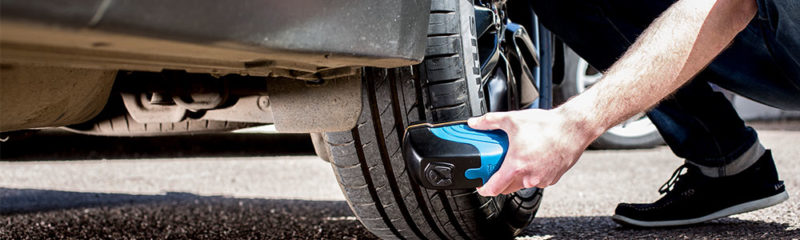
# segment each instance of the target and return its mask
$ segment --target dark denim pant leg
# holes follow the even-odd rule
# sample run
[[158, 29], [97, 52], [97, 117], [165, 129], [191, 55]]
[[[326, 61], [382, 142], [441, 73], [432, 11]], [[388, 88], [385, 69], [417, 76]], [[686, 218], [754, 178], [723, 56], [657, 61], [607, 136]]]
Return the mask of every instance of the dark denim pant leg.
[[[700, 167], [707, 176], [723, 176], [737, 173], [753, 163], [764, 151], [753, 129], [746, 127], [728, 100], [721, 94], [713, 91], [708, 82], [737, 83], [743, 80], [748, 82], [756, 77], [728, 79], [730, 68], [750, 68], [736, 61], [731, 61], [733, 65], [714, 67], [710, 67], [702, 72], [692, 81], [663, 101], [648, 114], [675, 154]], [[561, 0], [559, 1], [536, 1], [534, 5], [541, 22], [591, 64], [600, 69], [605, 69], [615, 62], [650, 23], [674, 1], [666, 0], [659, 1], [591, 0]], [[718, 65], [716, 60], [711, 66]], [[748, 49], [745, 44], [741, 48]]]
[[[733, 175], [752, 165], [766, 150], [758, 141], [756, 132], [751, 127], [746, 127], [731, 104], [723, 94], [714, 91], [706, 81], [692, 81], [661, 102], [647, 114], [656, 126], [664, 139], [676, 155], [699, 167], [705, 175], [715, 177]], [[705, 72], [697, 76], [697, 79], [708, 77], [709, 73]]]

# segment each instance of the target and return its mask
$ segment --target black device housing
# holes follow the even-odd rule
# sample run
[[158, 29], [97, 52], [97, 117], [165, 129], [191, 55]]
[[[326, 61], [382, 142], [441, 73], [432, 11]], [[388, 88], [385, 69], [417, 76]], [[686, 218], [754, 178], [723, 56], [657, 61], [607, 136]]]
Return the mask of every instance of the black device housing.
[[[475, 146], [468, 144], [455, 142], [443, 139], [436, 136], [429, 129], [435, 125], [429, 124], [420, 124], [407, 127], [403, 141], [403, 151], [409, 172], [413, 177], [417, 183], [428, 189], [469, 189], [481, 186], [483, 183], [481, 179], [467, 179], [464, 172], [469, 169], [481, 167], [481, 157], [480, 152]], [[457, 122], [452, 124], [462, 124], [465, 122]], [[442, 124], [434, 126], [444, 126]]]

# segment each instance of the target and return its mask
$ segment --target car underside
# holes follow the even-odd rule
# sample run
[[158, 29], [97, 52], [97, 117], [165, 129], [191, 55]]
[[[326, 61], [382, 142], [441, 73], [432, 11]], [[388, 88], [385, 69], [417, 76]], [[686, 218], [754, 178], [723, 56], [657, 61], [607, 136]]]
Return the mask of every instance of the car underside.
[[[10, 1], [2, 1], [0, 45], [2, 49], [2, 85], [0, 89], [0, 108], [3, 112], [0, 122], [0, 133], [35, 128], [80, 125], [68, 128], [84, 133], [107, 135], [138, 135], [157, 134], [154, 126], [174, 125], [194, 128], [190, 125], [224, 122], [274, 124], [281, 132], [317, 132], [346, 130], [353, 127], [361, 109], [360, 67], [367, 66], [388, 68], [413, 65], [423, 59], [429, 3], [409, 1], [240, 1], [235, 4], [217, 1]], [[137, 130], [112, 131], [97, 123], [127, 120], [138, 121]]]

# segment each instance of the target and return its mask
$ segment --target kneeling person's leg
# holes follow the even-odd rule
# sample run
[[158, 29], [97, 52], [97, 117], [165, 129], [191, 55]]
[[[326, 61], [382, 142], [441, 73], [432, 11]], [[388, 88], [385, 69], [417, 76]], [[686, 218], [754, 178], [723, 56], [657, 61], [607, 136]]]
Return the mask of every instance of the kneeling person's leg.
[[[778, 177], [770, 154], [759, 142], [755, 131], [745, 125], [729, 102], [723, 95], [712, 90], [707, 82], [713, 82], [745, 90], [752, 89], [752, 79], [771, 78], [774, 69], [764, 68], [774, 64], [746, 64], [750, 59], [762, 63], [761, 59], [770, 57], [764, 51], [752, 49], [752, 38], [740, 38], [733, 44], [736, 49], [723, 54], [723, 60], [718, 60], [691, 82], [662, 103], [649, 114], [670, 147], [678, 156], [687, 159], [687, 163], [676, 172], [676, 176], [663, 187], [661, 192], [667, 194], [661, 199], [651, 204], [620, 204], [614, 219], [621, 223], [642, 226], [669, 226], [691, 224], [772, 205], [783, 200], [787, 195]], [[563, 1], [538, 1], [533, 4], [542, 22], [580, 55], [599, 69], [607, 69], [627, 49], [646, 26], [673, 2], [668, 0], [635, 2], [594, 0], [567, 0]], [[753, 51], [754, 55], [741, 54], [740, 50]], [[777, 85], [764, 84], [774, 90]], [[739, 70], [747, 70], [745, 75]]]
[[659, 191], [665, 195], [655, 202], [644, 204], [620, 204], [613, 219], [621, 224], [648, 227], [671, 226], [692, 224], [775, 205], [788, 198], [785, 188], [778, 177], [771, 153], [762, 146], [754, 130], [746, 126], [724, 95], [713, 90], [707, 82], [722, 82], [729, 81], [724, 74], [716, 72], [719, 68], [709, 67], [647, 114], [659, 130], [667, 143], [676, 155], [686, 159], [686, 163], [675, 172], [673, 176]]

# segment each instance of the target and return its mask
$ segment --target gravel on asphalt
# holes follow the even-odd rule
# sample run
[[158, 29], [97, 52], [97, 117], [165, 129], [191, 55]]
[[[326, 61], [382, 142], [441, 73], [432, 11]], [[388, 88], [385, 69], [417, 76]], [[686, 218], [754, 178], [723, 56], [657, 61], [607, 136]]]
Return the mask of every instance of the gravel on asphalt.
[[[133, 138], [99, 138], [62, 134], [30, 136], [15, 143], [0, 146], [0, 239], [84, 238], [139, 239], [221, 239], [228, 238], [283, 239], [374, 238], [357, 220], [344, 200], [328, 163], [314, 156], [306, 137], [287, 138], [250, 135], [173, 137], [162, 140]], [[657, 189], [681, 163], [665, 146], [653, 149], [617, 151], [587, 151], [579, 162], [558, 184], [547, 189], [537, 219], [521, 234], [520, 239], [649, 238], [692, 239], [747, 238], [800, 239], [800, 150], [797, 146], [800, 131], [760, 130], [761, 141], [773, 150], [781, 177], [786, 183], [791, 199], [775, 207], [725, 218], [689, 227], [650, 230], [620, 227], [609, 218], [618, 202], [649, 202], [658, 198]]]

